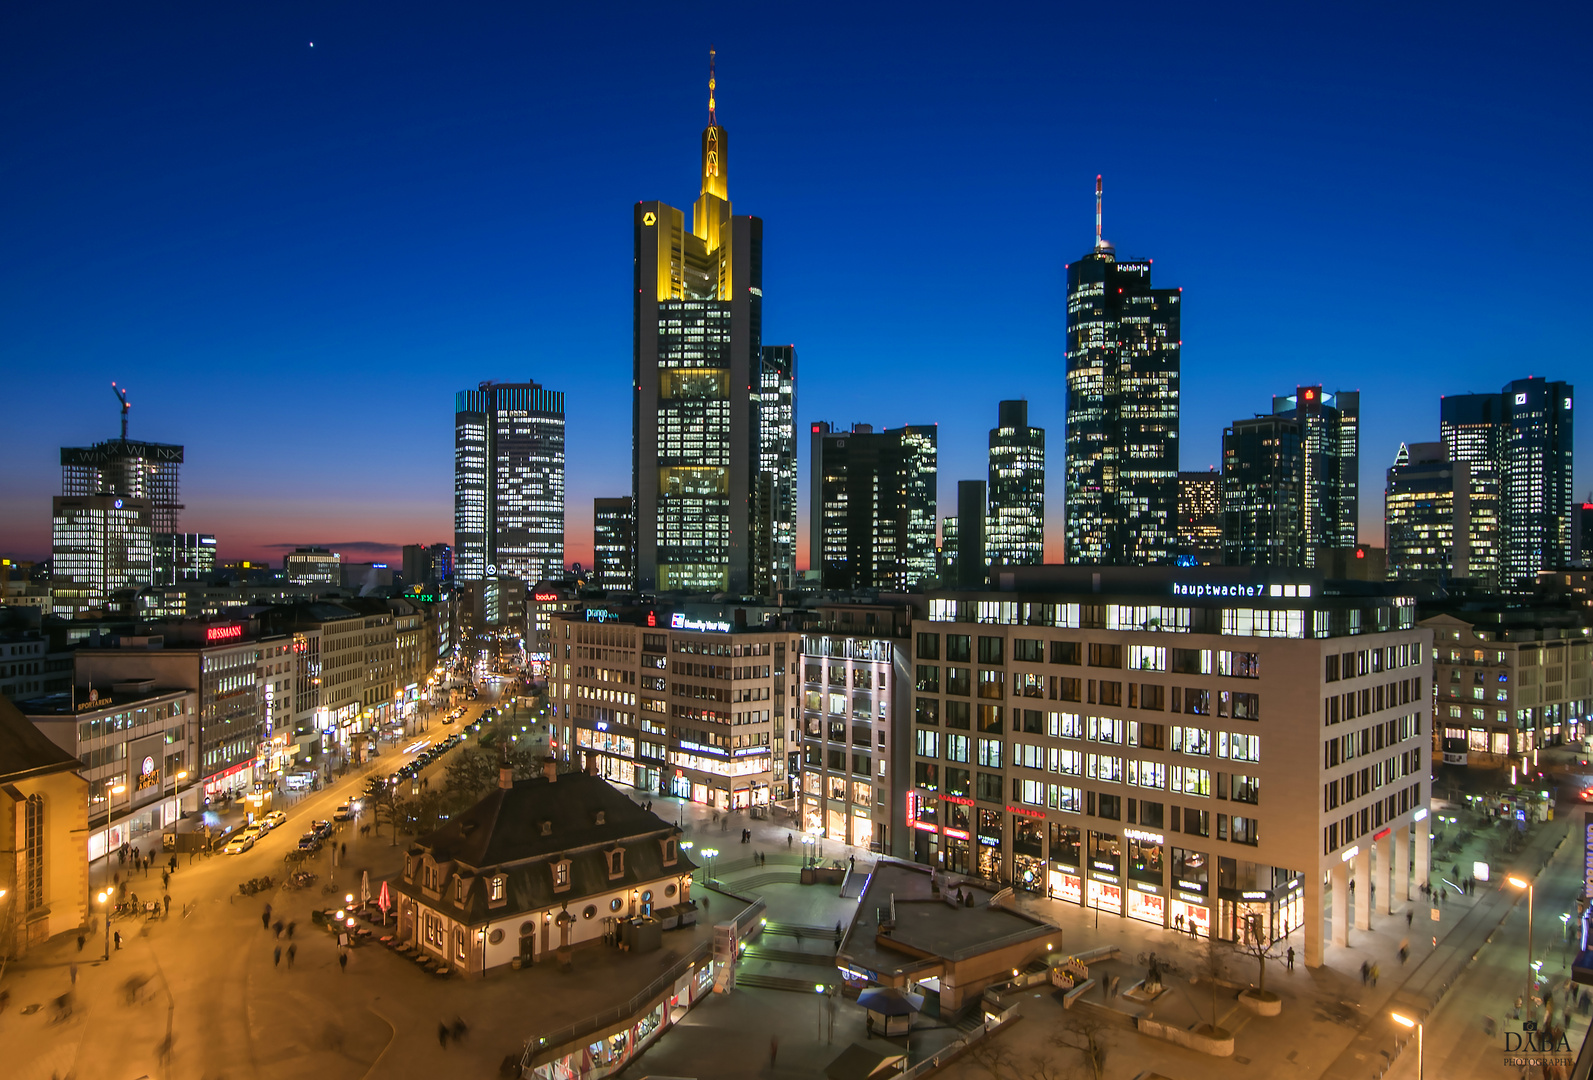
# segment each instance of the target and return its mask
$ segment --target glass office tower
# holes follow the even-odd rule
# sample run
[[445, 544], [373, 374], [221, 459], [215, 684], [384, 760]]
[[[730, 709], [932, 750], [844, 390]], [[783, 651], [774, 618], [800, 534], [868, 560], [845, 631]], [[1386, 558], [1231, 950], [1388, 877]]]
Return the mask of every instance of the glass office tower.
[[1385, 493], [1385, 523], [1388, 578], [1395, 580], [1423, 580], [1444, 585], [1461, 578], [1490, 591], [1497, 587], [1500, 548], [1498, 482], [1489, 466], [1451, 460], [1442, 442], [1402, 445], [1394, 465], [1388, 470]]
[[1502, 543], [1499, 587], [1509, 590], [1531, 590], [1541, 570], [1563, 568], [1571, 563], [1574, 543], [1573, 452], [1574, 389], [1570, 383], [1529, 377], [1508, 383], [1500, 393], [1455, 395], [1441, 398], [1440, 435], [1450, 459], [1488, 468], [1498, 476]]
[[630, 497], [594, 498], [594, 527], [593, 584], [602, 589], [615, 592], [628, 592], [634, 590], [634, 503]]
[[767, 345], [762, 347], [762, 361], [759, 384], [760, 389], [759, 438], [760, 468], [770, 481], [770, 567], [767, 576], [774, 587], [789, 588], [795, 584], [798, 452], [795, 425], [795, 380], [796, 358], [794, 345]]
[[987, 545], [990, 562], [1027, 565], [1044, 563], [1045, 431], [1028, 425], [1026, 400], [1002, 401], [998, 406], [998, 426], [989, 432], [988, 513]]
[[62, 447], [60, 453], [63, 496], [77, 498], [104, 494], [117, 495], [148, 501], [151, 528], [155, 532], [176, 533], [181, 509], [179, 487], [180, 471], [184, 458], [184, 446], [124, 438], [103, 441], [88, 447]]
[[1303, 444], [1299, 422], [1284, 416], [1264, 416], [1238, 421], [1225, 430], [1223, 440], [1223, 564], [1295, 567], [1302, 565], [1304, 540]]
[[1114, 248], [1101, 237], [1098, 181], [1095, 248], [1067, 268], [1067, 415], [1065, 481], [1065, 555], [1069, 564], [1124, 565], [1173, 564], [1177, 553], [1177, 489], [1180, 380], [1180, 290], [1151, 288], [1151, 259], [1118, 262]]
[[1273, 414], [1296, 420], [1300, 424], [1303, 503], [1303, 565], [1314, 566], [1317, 548], [1354, 548], [1358, 542], [1359, 391], [1324, 392], [1321, 386], [1298, 387], [1294, 394], [1273, 396]]
[[828, 589], [904, 589], [918, 586], [936, 576], [937, 445], [934, 425], [908, 426], [876, 432], [867, 424], [857, 424], [849, 431], [833, 431], [828, 423], [812, 424], [811, 447], [810, 558], [820, 570], [821, 587]]
[[564, 573], [565, 420], [563, 394], [534, 383], [483, 383], [475, 390], [455, 394], [456, 449], [455, 528], [456, 576], [461, 583], [508, 575], [532, 584]]

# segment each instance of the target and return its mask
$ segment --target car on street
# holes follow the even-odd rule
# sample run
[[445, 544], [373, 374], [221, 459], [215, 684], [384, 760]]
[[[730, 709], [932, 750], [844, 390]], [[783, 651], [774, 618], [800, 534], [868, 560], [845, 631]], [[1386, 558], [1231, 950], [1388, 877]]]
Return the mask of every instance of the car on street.
[[312, 821], [312, 829], [317, 837], [325, 839], [332, 835], [334, 831], [333, 822], [323, 819]]
[[322, 843], [322, 838], [318, 832], [314, 831], [310, 831], [303, 834], [300, 838], [297, 845], [300, 851], [315, 851], [319, 849]]
[[277, 810], [268, 813], [261, 818], [259, 824], [266, 830], [273, 830], [282, 824], [287, 820], [287, 816], [283, 811]]
[[338, 805], [334, 813], [333, 820], [340, 822], [349, 821], [353, 819], [355, 815], [355, 808], [353, 803], [346, 802]]
[[259, 834], [252, 829], [244, 829], [233, 836], [222, 848], [222, 853], [228, 855], [235, 855], [245, 853], [253, 847]]

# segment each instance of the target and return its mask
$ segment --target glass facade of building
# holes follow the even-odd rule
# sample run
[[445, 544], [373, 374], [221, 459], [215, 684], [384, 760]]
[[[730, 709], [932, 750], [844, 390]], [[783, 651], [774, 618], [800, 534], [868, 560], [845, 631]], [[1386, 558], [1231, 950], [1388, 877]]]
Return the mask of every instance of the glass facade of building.
[[1176, 514], [1180, 385], [1180, 290], [1151, 288], [1151, 260], [1118, 262], [1112, 248], [1098, 237], [1095, 249], [1067, 268], [1066, 561], [1071, 564], [1146, 565], [1174, 563], [1177, 552]]
[[1315, 565], [1316, 548], [1353, 548], [1358, 543], [1359, 391], [1324, 392], [1321, 386], [1298, 387], [1294, 394], [1273, 397], [1273, 414], [1295, 420], [1300, 426], [1301, 440], [1303, 565]]
[[1443, 585], [1455, 579], [1469, 579], [1490, 592], [1497, 587], [1500, 550], [1498, 480], [1488, 467], [1461, 461], [1450, 461], [1442, 443], [1418, 443], [1402, 448], [1394, 466], [1388, 470], [1385, 498], [1385, 522], [1388, 574], [1391, 579], [1432, 581]]
[[770, 478], [770, 582], [776, 586], [791, 587], [796, 581], [797, 470], [798, 458], [795, 423], [795, 380], [796, 358], [794, 345], [766, 346], [762, 349], [759, 426], [760, 470]]
[[183, 446], [130, 440], [124, 437], [85, 447], [65, 447], [61, 449], [62, 496], [77, 497], [110, 494], [147, 500], [149, 504], [150, 524], [154, 532], [177, 533], [180, 510], [179, 473], [185, 456]]
[[822, 586], [827, 589], [881, 588], [908, 589], [931, 579], [937, 574], [936, 524], [937, 490], [937, 445], [934, 425], [907, 426], [876, 432], [864, 423], [839, 433], [823, 422], [812, 425], [811, 461], [813, 493], [811, 522], [813, 562], [820, 568]]
[[634, 561], [634, 504], [630, 497], [619, 498], [598, 498], [594, 500], [594, 548], [592, 581], [598, 587], [609, 591], [626, 592], [635, 588]]
[[1028, 425], [1027, 401], [1002, 401], [998, 407], [998, 427], [989, 432], [988, 510], [987, 549], [992, 562], [1023, 565], [1044, 563], [1045, 467], [1045, 431]]
[[1223, 440], [1223, 562], [1227, 565], [1304, 566], [1304, 467], [1300, 423], [1282, 416], [1268, 416], [1238, 421], [1225, 430]]
[[1180, 472], [1178, 480], [1179, 563], [1193, 566], [1222, 564], [1222, 475], [1213, 470], [1208, 472]]
[[483, 382], [477, 390], [456, 393], [455, 541], [457, 581], [468, 582], [506, 575], [531, 583], [562, 574], [564, 563], [564, 506], [565, 428], [563, 395], [534, 383], [514, 384]]
[[53, 556], [54, 580], [52, 589], [55, 614], [71, 618], [82, 610], [102, 608], [111, 594], [119, 589], [152, 585], [154, 572], [153, 534], [150, 525], [151, 505], [146, 499], [106, 495], [80, 497], [59, 496], [52, 500]]

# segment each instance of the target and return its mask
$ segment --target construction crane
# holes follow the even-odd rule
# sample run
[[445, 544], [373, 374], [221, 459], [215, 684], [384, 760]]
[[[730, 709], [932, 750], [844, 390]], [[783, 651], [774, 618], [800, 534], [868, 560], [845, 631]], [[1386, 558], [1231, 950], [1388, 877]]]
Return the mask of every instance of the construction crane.
[[118, 387], [114, 380], [111, 384], [114, 392], [121, 404], [121, 437], [124, 442], [127, 438], [128, 416], [130, 406], [125, 389]]

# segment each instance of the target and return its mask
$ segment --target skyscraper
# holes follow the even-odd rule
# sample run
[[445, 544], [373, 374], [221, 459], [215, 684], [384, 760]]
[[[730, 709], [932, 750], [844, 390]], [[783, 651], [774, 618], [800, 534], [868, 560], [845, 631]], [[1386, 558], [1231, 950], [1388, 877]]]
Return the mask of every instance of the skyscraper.
[[153, 536], [151, 526], [151, 500], [105, 494], [85, 496], [62, 496], [52, 499], [53, 551], [53, 613], [72, 618], [86, 611], [103, 608], [110, 595], [120, 589], [147, 586], [153, 583]]
[[708, 124], [702, 133], [700, 190], [688, 231], [683, 212], [660, 201], [638, 202], [634, 208], [634, 324], [633, 487], [636, 510], [636, 584], [641, 590], [745, 591], [759, 574], [753, 564], [757, 537], [768, 532], [755, 518], [756, 478], [761, 466], [757, 426], [761, 407], [762, 221], [756, 217], [732, 215], [727, 183], [728, 135], [716, 117], [715, 80], [710, 67]]
[[1301, 567], [1303, 560], [1303, 449], [1299, 422], [1284, 416], [1262, 416], [1237, 421], [1225, 430], [1223, 440], [1223, 564]]
[[762, 349], [759, 425], [760, 469], [770, 477], [770, 581], [777, 587], [790, 588], [795, 582], [798, 455], [795, 422], [795, 385], [796, 357], [794, 345], [764, 345]]
[[564, 512], [565, 426], [563, 394], [534, 383], [482, 383], [477, 388], [455, 394], [455, 543], [457, 580], [464, 583], [508, 575], [531, 584], [562, 575], [564, 567]]
[[965, 480], [958, 482], [955, 570], [956, 578], [949, 584], [959, 588], [972, 589], [989, 587], [989, 570], [992, 560], [987, 544], [987, 527], [988, 523], [986, 483], [982, 481]]
[[1531, 590], [1540, 571], [1570, 565], [1573, 549], [1573, 387], [1566, 382], [1529, 378], [1509, 382], [1499, 394], [1448, 395], [1441, 400], [1440, 434], [1451, 459], [1489, 467], [1499, 476], [1502, 547], [1499, 584], [1507, 590]]
[[1358, 542], [1359, 391], [1324, 392], [1321, 386], [1297, 387], [1294, 394], [1273, 396], [1273, 414], [1296, 420], [1300, 424], [1303, 503], [1302, 507], [1303, 565], [1314, 566], [1316, 548], [1354, 548]]
[[183, 446], [128, 439], [127, 433], [129, 405], [125, 390], [113, 386], [121, 405], [121, 437], [85, 447], [63, 447], [60, 452], [63, 497], [78, 498], [106, 494], [147, 501], [152, 532], [177, 533], [180, 510], [179, 475], [184, 456]]
[[216, 541], [214, 535], [191, 533], [154, 533], [153, 538], [153, 584], [158, 585], [170, 585], [186, 582], [208, 581], [216, 569]]
[[1403, 444], [1393, 466], [1388, 470], [1385, 494], [1387, 572], [1390, 579], [1431, 581], [1440, 585], [1465, 578], [1488, 590], [1497, 587], [1500, 548], [1498, 482], [1489, 466], [1450, 460], [1442, 442]]
[[812, 424], [810, 466], [810, 559], [820, 571], [821, 587], [828, 589], [905, 589], [931, 579], [937, 572], [935, 533], [937, 498], [937, 460], [936, 429], [933, 425], [911, 426], [876, 432], [867, 424], [855, 424], [851, 431], [833, 431], [829, 423]]
[[1182, 565], [1223, 565], [1222, 490], [1223, 476], [1212, 469], [1207, 472], [1180, 472], [1178, 476], [1178, 507], [1179, 541], [1178, 562]]
[[1124, 565], [1169, 564], [1175, 562], [1180, 376], [1180, 289], [1151, 288], [1151, 259], [1118, 262], [1113, 246], [1101, 237], [1101, 183], [1097, 177], [1096, 240], [1092, 250], [1067, 268], [1067, 416], [1065, 494], [1065, 550], [1068, 563]]
[[989, 432], [988, 498], [989, 502], [988, 553], [991, 562], [1028, 565], [1044, 563], [1045, 429], [1028, 426], [1027, 400], [1001, 401], [998, 406], [998, 426]]
[[608, 591], [627, 592], [635, 589], [634, 562], [634, 503], [630, 497], [594, 498], [594, 524], [593, 585]]

